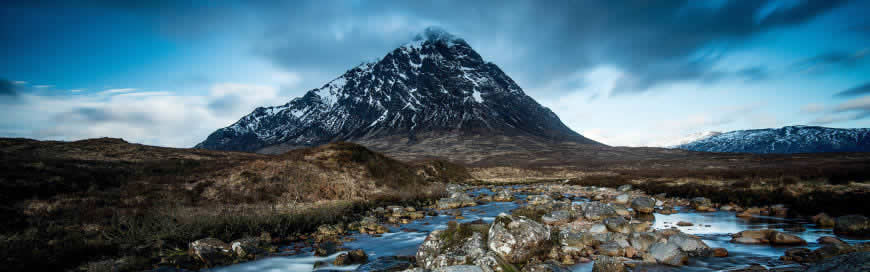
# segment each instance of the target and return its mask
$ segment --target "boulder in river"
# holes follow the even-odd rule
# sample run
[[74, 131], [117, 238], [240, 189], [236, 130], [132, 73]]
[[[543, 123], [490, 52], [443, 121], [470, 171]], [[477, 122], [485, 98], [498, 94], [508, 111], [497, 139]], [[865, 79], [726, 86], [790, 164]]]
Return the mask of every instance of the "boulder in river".
[[834, 228], [834, 232], [838, 234], [857, 235], [870, 235], [870, 219], [864, 216], [860, 215], [844, 215], [836, 218]]
[[488, 247], [509, 263], [524, 263], [531, 257], [533, 252], [550, 239], [550, 232], [548, 228], [541, 224], [521, 216], [516, 217], [505, 214], [500, 214], [491, 226], [488, 232]]
[[631, 190], [632, 189], [632, 185], [628, 184], [625, 184], [618, 187], [617, 190], [621, 192], [626, 192]]
[[827, 214], [825, 213], [820, 213], [810, 218], [818, 226], [827, 228], [836, 226], [835, 225], [835, 219]]
[[582, 210], [585, 218], [591, 220], [600, 220], [604, 218], [613, 216], [617, 215], [615, 210], [610, 206], [600, 202], [590, 202], [581, 204]]
[[618, 195], [614, 198], [613, 203], [622, 204], [626, 204], [629, 202], [630, 196], [627, 194], [621, 194], [619, 195]]
[[731, 242], [745, 244], [762, 244], [785, 245], [802, 245], [806, 244], [806, 241], [797, 236], [768, 229], [761, 230], [746, 230], [732, 235]]
[[631, 205], [632, 209], [640, 213], [644, 213], [648, 214], [653, 212], [655, 207], [655, 202], [652, 198], [648, 197], [637, 197], [632, 200]]
[[542, 222], [549, 225], [554, 225], [566, 223], [570, 222], [573, 218], [571, 211], [565, 210], [558, 210], [542, 216], [541, 219]]
[[855, 252], [853, 253], [846, 254], [839, 256], [830, 258], [814, 264], [807, 269], [808, 272], [843, 272], [866, 271], [870, 271], [870, 252]]
[[631, 246], [635, 249], [640, 252], [646, 252], [652, 244], [656, 243], [658, 239], [655, 234], [648, 232], [634, 232], [636, 233], [631, 233], [628, 237]]
[[212, 266], [228, 264], [233, 259], [230, 255], [231, 246], [228, 244], [218, 239], [209, 237], [191, 242], [189, 245], [190, 253], [199, 259], [207, 265]]
[[455, 222], [450, 222], [447, 229], [443, 230], [438, 230], [431, 232], [419, 247], [416, 256], [418, 266], [427, 269], [433, 269], [450, 266], [467, 264], [485, 255], [487, 250], [484, 238], [481, 233], [485, 231], [488, 226], [484, 224], [458, 224]]
[[413, 257], [405, 256], [383, 256], [363, 265], [359, 266], [355, 271], [365, 272], [380, 271], [388, 272], [397, 271], [402, 271], [413, 267], [414, 262]]
[[593, 265], [592, 272], [623, 272], [627, 271], [624, 263], [616, 258], [605, 256], [598, 256]]
[[684, 252], [676, 245], [672, 243], [666, 242], [659, 242], [652, 245], [649, 249], [649, 253], [658, 263], [663, 264], [674, 266], [680, 266], [686, 264], [688, 261], [688, 255]]
[[692, 256], [709, 256], [711, 252], [711, 248], [699, 238], [682, 233], [679, 233], [672, 235], [667, 239], [667, 243], [676, 245], [683, 251]]
[[622, 217], [618, 216], [610, 217], [604, 219], [604, 223], [608, 231], [629, 234], [631, 231], [628, 221]]
[[253, 238], [249, 237], [236, 240], [231, 243], [231, 249], [235, 252], [237, 256], [242, 257], [259, 254], [264, 252], [265, 250], [262, 249], [262, 241], [258, 238]]
[[712, 210], [712, 201], [709, 199], [705, 197], [696, 197], [691, 199], [691, 204], [694, 209], [700, 211], [708, 211]]
[[502, 190], [498, 192], [493, 196], [493, 201], [502, 202], [509, 202], [514, 200], [514, 197], [509, 190]]

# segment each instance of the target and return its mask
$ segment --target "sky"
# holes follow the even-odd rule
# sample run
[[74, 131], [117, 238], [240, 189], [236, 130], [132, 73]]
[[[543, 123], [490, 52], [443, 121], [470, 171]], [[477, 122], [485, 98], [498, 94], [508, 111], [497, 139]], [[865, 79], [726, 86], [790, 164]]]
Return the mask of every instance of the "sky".
[[378, 59], [429, 27], [439, 27], [467, 41], [485, 60], [495, 63], [537, 101], [555, 112], [570, 128], [596, 141], [615, 146], [665, 146], [690, 133], [808, 125], [848, 128], [870, 127], [870, 22], [870, 0], [698, 1], [689, 0], [565, 1], [502, 0], [498, 1], [277, 1], [261, 0], [239, 1], [79, 1], [13, 0], [0, 3], [0, 137], [21, 137], [48, 140], [73, 140], [97, 137], [114, 137], [137, 143], [175, 147], [192, 147], [217, 129], [231, 124], [258, 106], [281, 105], [334, 78], [362, 62]]

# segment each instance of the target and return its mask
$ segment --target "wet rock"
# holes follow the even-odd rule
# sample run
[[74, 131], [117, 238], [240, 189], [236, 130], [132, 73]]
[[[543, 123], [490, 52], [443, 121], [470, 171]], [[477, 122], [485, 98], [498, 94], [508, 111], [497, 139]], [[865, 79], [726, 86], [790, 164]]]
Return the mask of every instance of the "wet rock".
[[355, 271], [366, 272], [372, 272], [376, 271], [381, 272], [387, 272], [402, 271], [413, 267], [414, 261], [414, 257], [400, 256], [384, 256], [376, 259], [371, 262], [365, 264], [358, 267]]
[[592, 272], [623, 272], [627, 271], [624, 263], [616, 258], [605, 256], [599, 256], [595, 261], [593, 265]]
[[845, 216], [841, 216], [836, 218], [834, 228], [834, 232], [838, 234], [857, 235], [870, 235], [870, 219], [864, 216], [860, 215], [847, 215]]
[[550, 204], [553, 202], [553, 198], [548, 195], [531, 195], [527, 197], [527, 202], [531, 205], [543, 205]]
[[522, 263], [528, 260], [536, 249], [550, 239], [550, 230], [543, 225], [523, 217], [515, 217], [505, 214], [500, 214], [490, 228], [488, 232], [488, 248], [493, 251], [510, 263]]
[[830, 258], [810, 266], [807, 270], [809, 272], [842, 272], [865, 271], [870, 271], [870, 252], [856, 252], [840, 256]]
[[604, 223], [608, 231], [628, 234], [631, 232], [628, 221], [621, 217], [617, 216], [615, 217], [609, 217], [604, 220]]
[[318, 245], [315, 249], [315, 256], [322, 256], [320, 257], [328, 256], [337, 252], [338, 244], [335, 242], [331, 241], [327, 241], [319, 244]]
[[848, 245], [845, 242], [835, 237], [831, 236], [824, 236], [817, 239], [817, 242], [820, 244], [831, 244]]
[[613, 203], [623, 204], [627, 204], [629, 201], [630, 196], [627, 194], [621, 194], [619, 195], [618, 195], [614, 198]]
[[617, 189], [617, 191], [624, 192], [630, 191], [632, 189], [632, 185], [628, 184], [626, 184], [619, 186]]
[[337, 256], [333, 262], [334, 265], [339, 266], [343, 266], [350, 265], [350, 258], [348, 254], [346, 253], [342, 253]]
[[[431, 232], [420, 246], [416, 254], [417, 263], [421, 267], [427, 269], [434, 269], [449, 266], [467, 264], [478, 258], [483, 257], [486, 252], [486, 247], [483, 236], [478, 232], [473, 232], [471, 225], [458, 225], [454, 223], [445, 230], [438, 230]], [[468, 232], [472, 232], [469, 236], [463, 237]]]
[[546, 224], [551, 225], [555, 225], [570, 222], [573, 218], [571, 211], [565, 210], [557, 210], [559, 211], [554, 211], [546, 215], [542, 216], [541, 221]]
[[440, 267], [431, 271], [435, 272], [483, 272], [485, 271], [480, 268], [482, 267], [471, 265], [454, 265], [456, 266], [452, 266]]
[[510, 191], [506, 190], [504, 190], [497, 192], [493, 197], [493, 201], [502, 202], [509, 202], [514, 200], [514, 196], [513, 195]]
[[585, 203], [581, 204], [583, 214], [586, 219], [593, 220], [600, 220], [604, 218], [613, 216], [617, 215], [613, 208], [603, 203], [599, 202], [591, 202], [589, 203]]
[[708, 211], [712, 209], [712, 202], [710, 199], [703, 197], [696, 197], [691, 199], [691, 204], [694, 209], [700, 211]]
[[827, 214], [825, 213], [819, 213], [811, 218], [814, 224], [815, 224], [820, 227], [834, 227], [835, 225], [835, 219]]
[[726, 249], [722, 248], [714, 248], [712, 251], [712, 256], [717, 257], [727, 257], [729, 253], [728, 252]]
[[656, 243], [658, 239], [653, 233], [645, 232], [636, 232], [629, 235], [628, 239], [630, 243], [631, 247], [632, 247], [638, 251], [642, 252], [646, 252], [652, 244]]
[[693, 226], [693, 223], [684, 221], [680, 221], [675, 225], [680, 226]]
[[639, 222], [637, 223], [630, 223], [630, 228], [632, 231], [633, 232], [647, 232], [649, 229], [651, 224], [644, 222]]
[[349, 252], [338, 255], [334, 261], [333, 265], [342, 266], [354, 264], [362, 264], [367, 262], [368, 258], [367, 254], [361, 249], [357, 249]]
[[571, 271], [555, 263], [551, 262], [545, 262], [543, 263], [533, 264], [529, 264], [523, 267], [522, 272], [567, 272]]
[[700, 239], [683, 233], [679, 233], [671, 236], [667, 240], [669, 244], [673, 244], [678, 246], [681, 250], [685, 252], [691, 256], [709, 256], [711, 252], [710, 247]]
[[223, 265], [231, 262], [232, 258], [229, 253], [231, 249], [230, 245], [216, 238], [204, 238], [190, 243], [189, 248], [192, 255], [193, 255], [209, 266]]
[[634, 199], [633, 199], [631, 203], [631, 208], [640, 213], [652, 213], [654, 210], [655, 206], [655, 202], [652, 198], [646, 197], [638, 197]]
[[675, 266], [680, 266], [686, 264], [688, 261], [688, 255], [680, 250], [679, 246], [671, 243], [665, 243], [659, 242], [652, 245], [649, 249], [649, 253], [658, 263], [663, 264]]
[[600, 245], [598, 248], [598, 253], [601, 255], [609, 256], [614, 257], [620, 257], [625, 255], [625, 251], [623, 247], [616, 242], [612, 241]]
[[614, 204], [616, 205], [611, 205], [611, 206], [614, 210], [618, 216], [626, 217], [630, 217], [632, 213], [626, 208], [620, 204]]
[[235, 252], [237, 256], [244, 257], [251, 255], [256, 255], [265, 252], [262, 248], [262, 241], [258, 238], [244, 238], [231, 242], [231, 249]]
[[589, 227], [588, 232], [591, 233], [595, 234], [606, 233], [608, 232], [607, 227], [603, 224], [594, 224]]
[[762, 244], [785, 245], [801, 245], [806, 244], [806, 241], [799, 237], [794, 235], [784, 233], [774, 230], [764, 229], [766, 230], [748, 230], [732, 235], [731, 242], [745, 244]]

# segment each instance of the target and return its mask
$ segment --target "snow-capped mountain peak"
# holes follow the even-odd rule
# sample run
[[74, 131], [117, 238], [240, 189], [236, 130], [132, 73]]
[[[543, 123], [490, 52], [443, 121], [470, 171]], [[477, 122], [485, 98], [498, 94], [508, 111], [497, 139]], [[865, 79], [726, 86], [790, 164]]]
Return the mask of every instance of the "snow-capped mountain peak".
[[356, 140], [399, 135], [403, 135], [413, 143], [420, 132], [464, 134], [524, 135], [553, 140], [597, 144], [566, 127], [554, 113], [526, 95], [518, 85], [494, 64], [487, 62], [462, 39], [438, 28], [428, 28], [412, 41], [391, 51], [376, 62], [363, 63], [321, 86], [281, 106], [258, 108], [231, 126], [217, 130], [196, 147], [210, 149], [256, 151], [272, 146], [310, 146], [341, 140]]
[[712, 136], [676, 146], [676, 148], [696, 151], [717, 152], [767, 153], [804, 153], [827, 152], [865, 152], [870, 151], [870, 129], [864, 128], [848, 129], [832, 128], [813, 126], [788, 126], [776, 129], [761, 129], [733, 131]]

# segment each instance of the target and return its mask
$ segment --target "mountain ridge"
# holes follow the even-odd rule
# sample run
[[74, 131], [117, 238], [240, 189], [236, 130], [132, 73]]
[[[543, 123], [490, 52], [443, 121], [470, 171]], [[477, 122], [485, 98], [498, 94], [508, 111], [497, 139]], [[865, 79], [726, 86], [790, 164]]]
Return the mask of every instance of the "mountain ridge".
[[798, 125], [776, 128], [741, 130], [727, 132], [688, 143], [676, 146], [675, 148], [694, 151], [770, 154], [816, 153], [821, 152], [870, 152], [870, 128], [856, 128], [848, 129]]
[[551, 110], [542, 106], [529, 96], [495, 64], [486, 61], [462, 39], [439, 29], [429, 28], [412, 41], [393, 50], [377, 61], [360, 64], [320, 87], [309, 91], [304, 95], [280, 106], [260, 107], [230, 126], [219, 129], [195, 147], [209, 149], [272, 153], [307, 146], [313, 146], [336, 141], [359, 141], [402, 135], [407, 139], [406, 144], [416, 144], [419, 133], [426, 132], [466, 135], [507, 135], [532, 136], [556, 142], [569, 141], [587, 144], [602, 145], [571, 130]]

